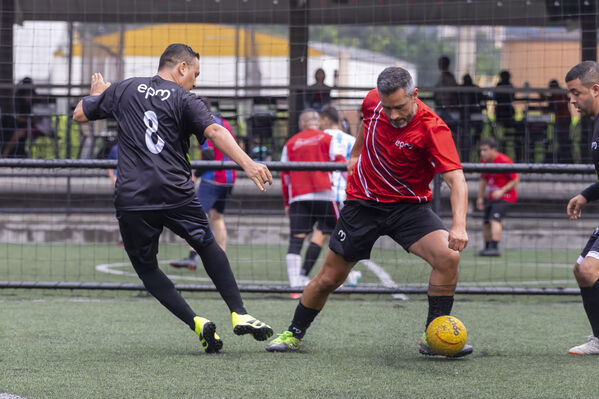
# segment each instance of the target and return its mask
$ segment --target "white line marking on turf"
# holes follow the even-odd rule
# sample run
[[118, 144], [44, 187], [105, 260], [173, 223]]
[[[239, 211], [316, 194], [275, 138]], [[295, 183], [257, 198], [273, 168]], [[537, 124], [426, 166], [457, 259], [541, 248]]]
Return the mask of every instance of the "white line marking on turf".
[[14, 395], [7, 393], [0, 393], [0, 399], [27, 399], [22, 397], [15, 395]]
[[[497, 281], [475, 282], [459, 282], [457, 286], [474, 286], [483, 287], [488, 286], [493, 287], [531, 285], [564, 284], [570, 284], [575, 283], [574, 279], [570, 280], [549, 280], [527, 281]], [[398, 285], [391, 277], [384, 268], [380, 266], [371, 260], [361, 260], [360, 262], [377, 276], [383, 286], [388, 288], [411, 287], [423, 286], [423, 283], [409, 283]], [[138, 277], [136, 273], [117, 269], [117, 268], [131, 266], [130, 262], [120, 262], [122, 263], [101, 264], [94, 267], [98, 271], [104, 273], [129, 277]], [[212, 282], [208, 277], [173, 275], [167, 275], [169, 278], [190, 281]], [[238, 280], [238, 283], [243, 284], [286, 285], [287, 281], [274, 281]], [[421, 263], [424, 261], [407, 259], [400, 262], [404, 263]], [[379, 286], [379, 284], [371, 283], [363, 283], [362, 286]], [[559, 267], [563, 264], [540, 264], [546, 266]], [[510, 263], [510, 265], [516, 265], [525, 266], [528, 264], [516, 263]], [[159, 264], [170, 264], [171, 261], [160, 261]], [[562, 266], [570, 268], [572, 266]], [[1, 397], [0, 395], [0, 399], [7, 399]], [[399, 297], [396, 299], [403, 299]]]
[[[103, 273], [138, 278], [137, 273], [115, 269], [115, 268], [131, 266], [130, 262], [119, 262], [121, 263], [100, 264], [95, 267], [96, 270]], [[213, 282], [210, 278], [206, 277], [192, 276], [187, 276], [167, 274], [167, 277], [173, 280], [202, 281], [200, 282]], [[288, 283], [285, 281], [276, 281], [270, 280], [266, 281], [254, 280], [236, 280], [240, 284], [244, 284], [253, 285], [257, 284], [270, 285], [283, 285]], [[171, 260], [166, 260], [164, 261], [159, 261], [158, 264], [170, 264]]]
[[[375, 274], [379, 279], [384, 287], [393, 288], [398, 288], [398, 286], [384, 269], [371, 260], [361, 260], [360, 262]], [[393, 298], [401, 300], [406, 300], [409, 298], [404, 294], [399, 293], [397, 294], [392, 294]]]

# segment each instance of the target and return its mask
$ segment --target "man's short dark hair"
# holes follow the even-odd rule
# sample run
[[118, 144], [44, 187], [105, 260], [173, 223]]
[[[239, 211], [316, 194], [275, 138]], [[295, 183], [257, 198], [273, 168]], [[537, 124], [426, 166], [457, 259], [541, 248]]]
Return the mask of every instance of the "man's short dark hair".
[[179, 43], [175, 43], [168, 46], [162, 54], [160, 58], [158, 70], [164, 67], [173, 67], [178, 64], [185, 61], [189, 64], [191, 64], [194, 58], [199, 59], [199, 54], [196, 52], [188, 45]]
[[497, 142], [492, 138], [487, 138], [482, 140], [481, 139], [480, 146], [481, 146], [485, 145], [492, 149], [497, 149]]
[[574, 80], [579, 79], [584, 86], [588, 88], [592, 87], [595, 84], [599, 84], [599, 63], [592, 61], [584, 61], [571, 68], [570, 71], [566, 74], [565, 81], [568, 82]]
[[327, 118], [332, 122], [336, 124], [339, 123], [339, 113], [337, 109], [334, 106], [330, 105], [326, 105], [320, 110], [320, 114], [321, 118], [327, 117], [325, 118]]
[[414, 92], [415, 86], [414, 82], [409, 72], [403, 68], [399, 67], [388, 67], [379, 74], [377, 81], [377, 88], [379, 92], [384, 95], [389, 95], [402, 88], [410, 97]]

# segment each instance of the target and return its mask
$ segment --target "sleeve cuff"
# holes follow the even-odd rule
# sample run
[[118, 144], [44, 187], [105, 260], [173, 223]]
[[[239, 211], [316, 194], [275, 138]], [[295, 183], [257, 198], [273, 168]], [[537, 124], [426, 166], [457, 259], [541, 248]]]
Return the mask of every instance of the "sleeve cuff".
[[580, 193], [587, 201], [588, 202], [593, 201], [599, 199], [599, 182], [597, 182], [592, 184], [585, 189]]

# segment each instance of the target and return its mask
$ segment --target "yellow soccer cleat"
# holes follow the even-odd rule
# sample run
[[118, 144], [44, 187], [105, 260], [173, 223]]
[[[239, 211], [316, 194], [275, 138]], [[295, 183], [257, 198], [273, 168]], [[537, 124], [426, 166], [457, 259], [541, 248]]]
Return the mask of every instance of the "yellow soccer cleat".
[[222, 349], [223, 343], [222, 341], [216, 332], [216, 327], [214, 323], [202, 317], [198, 316], [194, 317], [195, 327], [195, 331], [206, 353], [217, 353]]
[[251, 334], [257, 341], [263, 341], [273, 335], [273, 329], [268, 325], [255, 318], [249, 314], [238, 314], [234, 311], [232, 314], [232, 322], [235, 334], [240, 335]]

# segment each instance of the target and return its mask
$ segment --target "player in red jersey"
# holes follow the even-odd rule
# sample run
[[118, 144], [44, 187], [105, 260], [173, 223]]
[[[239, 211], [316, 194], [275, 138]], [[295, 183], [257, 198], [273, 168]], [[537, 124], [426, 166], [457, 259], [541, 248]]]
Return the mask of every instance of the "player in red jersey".
[[[297, 349], [307, 329], [325, 304], [330, 293], [340, 286], [358, 260], [369, 258], [371, 249], [379, 236], [388, 235], [409, 252], [416, 254], [431, 265], [428, 293], [429, 306], [426, 327], [434, 318], [451, 313], [458, 274], [459, 252], [466, 247], [468, 240], [466, 229], [467, 186], [450, 130], [437, 114], [417, 98], [418, 91], [409, 73], [401, 67], [388, 67], [379, 75], [376, 89], [369, 92], [363, 102], [364, 126], [353, 147], [348, 165], [349, 178], [346, 201], [330, 240], [329, 247], [323, 266], [306, 288], [288, 329], [267, 345], [267, 351], [289, 351]], [[435, 173], [440, 173], [451, 190], [450, 196], [453, 218], [453, 223], [449, 232], [430, 206], [432, 195], [429, 185]], [[424, 334], [420, 342], [420, 354], [433, 355]], [[464, 356], [472, 353], [472, 347], [468, 344], [455, 356]]]
[[[500, 252], [498, 247], [502, 232], [502, 220], [511, 205], [516, 202], [517, 198], [516, 186], [519, 181], [519, 177], [517, 173], [482, 173], [481, 175], [476, 205], [479, 210], [484, 210], [484, 216], [483, 235], [485, 242], [485, 248], [478, 253], [479, 256], [500, 256]], [[502, 153], [498, 152], [495, 140], [489, 138], [482, 141], [480, 146], [481, 162], [486, 163], [497, 163], [512, 164], [513, 162], [508, 156]], [[488, 192], [487, 202], [486, 207], [484, 203], [484, 194]]]

